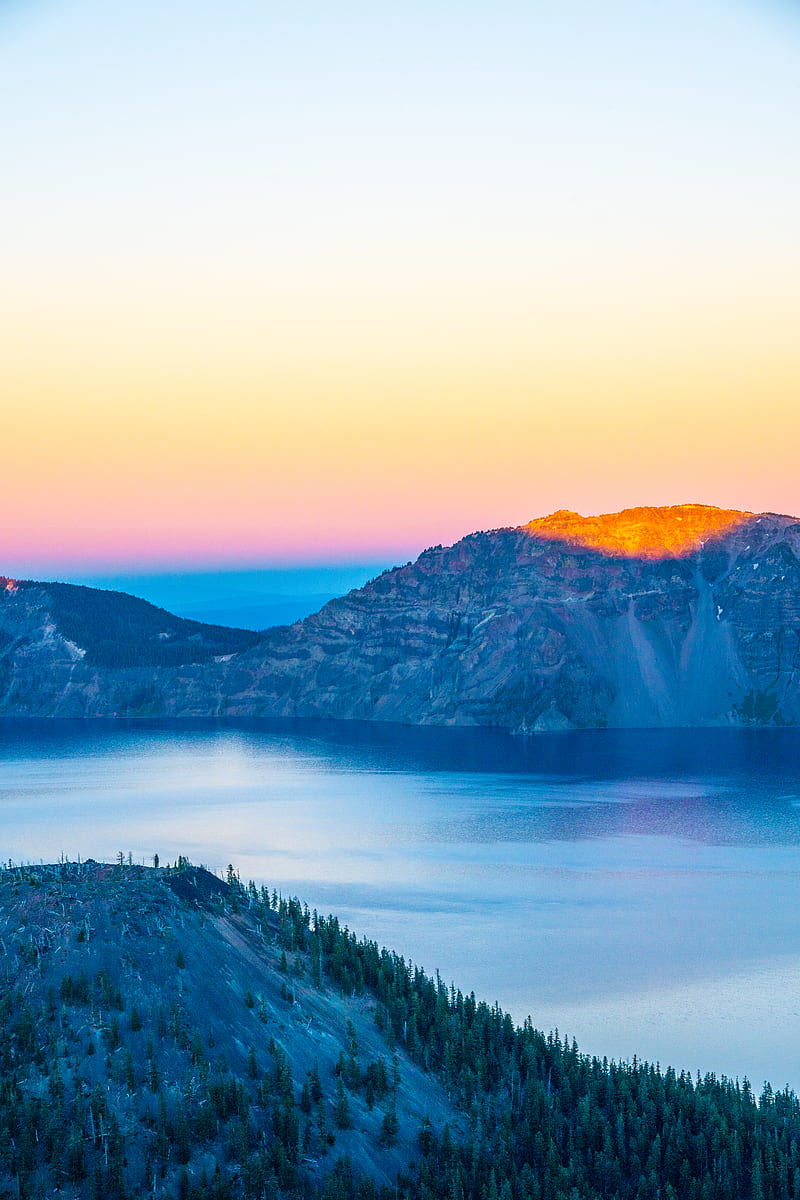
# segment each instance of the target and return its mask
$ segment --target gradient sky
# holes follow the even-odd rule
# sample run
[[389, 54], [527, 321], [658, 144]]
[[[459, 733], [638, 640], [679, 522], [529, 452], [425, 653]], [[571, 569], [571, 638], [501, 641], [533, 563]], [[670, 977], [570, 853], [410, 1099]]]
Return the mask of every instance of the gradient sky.
[[775, 0], [494, 0], [482, 3], [284, 0], [0, 0], [0, 418], [6, 515], [0, 540], [0, 572], [19, 574], [315, 561], [393, 561], [479, 528], [521, 523], [560, 507], [595, 514], [637, 504], [696, 502], [797, 513], [800, 419], [800, 19], [796, 5]]

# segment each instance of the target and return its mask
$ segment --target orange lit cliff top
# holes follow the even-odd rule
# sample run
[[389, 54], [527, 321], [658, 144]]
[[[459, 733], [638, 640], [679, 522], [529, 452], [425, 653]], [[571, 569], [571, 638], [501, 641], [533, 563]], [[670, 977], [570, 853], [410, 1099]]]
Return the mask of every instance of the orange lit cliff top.
[[522, 527], [525, 532], [544, 539], [554, 539], [600, 551], [609, 555], [644, 558], [682, 557], [693, 553], [707, 540], [720, 537], [742, 525], [753, 517], [753, 513], [694, 504], [664, 507], [638, 507], [611, 514], [588, 517], [566, 510], [560, 510], [546, 517], [535, 519]]

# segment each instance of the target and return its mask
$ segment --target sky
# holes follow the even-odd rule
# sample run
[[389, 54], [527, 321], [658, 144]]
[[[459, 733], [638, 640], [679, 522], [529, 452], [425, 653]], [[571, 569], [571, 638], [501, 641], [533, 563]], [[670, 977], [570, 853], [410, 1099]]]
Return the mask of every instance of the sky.
[[709, 503], [726, 507], [799, 513], [797, 447], [800, 430], [800, 13], [781, 0], [459, 0], [340, 0], [0, 0], [0, 421], [6, 518], [0, 536], [0, 574], [64, 577], [402, 561], [475, 530], [520, 524], [560, 508], [598, 514], [638, 504]]
[[318, 611], [330, 600], [361, 586], [395, 564], [390, 559], [375, 563], [355, 562], [339, 563], [311, 562], [289, 567], [271, 564], [261, 568], [239, 569], [228, 566], [196, 570], [184, 568], [168, 572], [135, 568], [123, 573], [97, 574], [79, 570], [67, 574], [66, 581], [135, 595], [178, 616], [217, 625], [256, 630], [292, 623]]

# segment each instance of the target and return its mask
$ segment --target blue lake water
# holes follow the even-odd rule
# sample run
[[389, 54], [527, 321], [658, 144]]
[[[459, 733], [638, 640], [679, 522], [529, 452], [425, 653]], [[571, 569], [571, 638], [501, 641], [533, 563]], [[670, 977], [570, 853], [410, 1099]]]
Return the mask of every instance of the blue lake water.
[[232, 862], [242, 875], [301, 897], [455, 983], [545, 1029], [556, 1027], [594, 1054], [651, 1060], [800, 1089], [800, 731], [601, 731], [518, 739], [493, 731], [426, 730], [330, 722], [164, 723], [104, 722], [0, 722], [0, 858], [49, 862], [63, 855], [113, 859], [120, 850], [140, 861], [173, 859], [180, 853], [220, 871]]

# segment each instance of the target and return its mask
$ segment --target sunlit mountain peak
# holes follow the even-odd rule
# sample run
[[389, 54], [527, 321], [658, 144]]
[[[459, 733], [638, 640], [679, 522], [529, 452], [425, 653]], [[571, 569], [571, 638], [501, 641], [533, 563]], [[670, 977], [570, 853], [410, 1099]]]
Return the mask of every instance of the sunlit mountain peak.
[[554, 539], [600, 551], [609, 555], [644, 558], [681, 557], [693, 553], [709, 540], [723, 536], [752, 519], [754, 513], [697, 504], [685, 504], [673, 506], [629, 508], [616, 513], [585, 517], [569, 510], [560, 510], [550, 515], [532, 520], [521, 528], [533, 536], [544, 539]]

